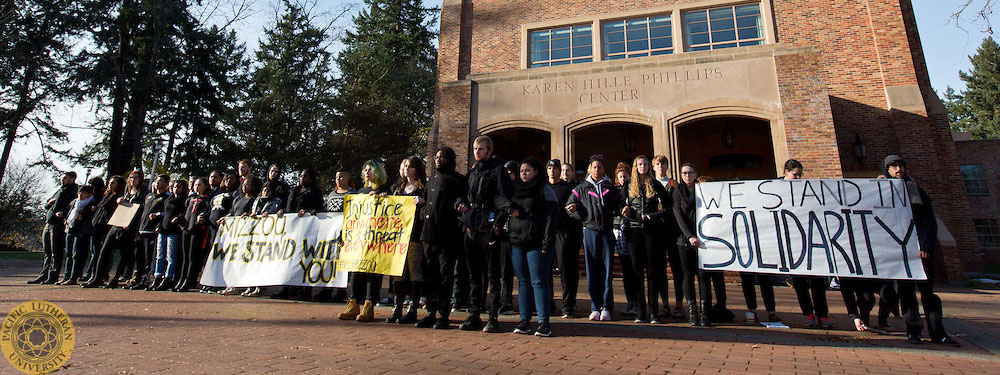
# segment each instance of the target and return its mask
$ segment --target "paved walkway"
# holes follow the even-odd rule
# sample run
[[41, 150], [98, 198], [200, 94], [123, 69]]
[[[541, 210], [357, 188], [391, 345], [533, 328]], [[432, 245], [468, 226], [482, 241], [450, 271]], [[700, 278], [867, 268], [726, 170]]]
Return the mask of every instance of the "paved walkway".
[[[344, 305], [182, 293], [93, 289], [23, 284], [38, 268], [35, 262], [0, 260], [0, 310], [5, 314], [17, 304], [34, 298], [54, 302], [69, 313], [77, 330], [77, 345], [67, 366], [59, 373], [130, 374], [162, 373], [247, 374], [280, 373], [362, 373], [366, 374], [461, 373], [487, 374], [680, 373], [860, 374], [865, 373], [928, 374], [998, 374], [1000, 362], [996, 346], [1000, 339], [1000, 299], [997, 292], [947, 288], [942, 292], [947, 326], [964, 347], [956, 349], [932, 344], [908, 345], [901, 333], [885, 336], [853, 332], [838, 292], [829, 293], [836, 330], [803, 330], [791, 288], [777, 288], [779, 314], [794, 328], [782, 331], [738, 324], [696, 329], [675, 321], [655, 326], [627, 321], [593, 322], [582, 319], [552, 318], [553, 337], [543, 338], [506, 333], [494, 334], [448, 330], [427, 330], [378, 322], [368, 323], [335, 320]], [[730, 309], [742, 316], [742, 297], [737, 285], [729, 285]], [[507, 316], [501, 320], [504, 331], [512, 330], [517, 317]], [[379, 307], [376, 318], [386, 318], [389, 309]], [[452, 319], [456, 325], [465, 315], [459, 312]], [[0, 374], [14, 370], [0, 363]], [[892, 325], [902, 328], [902, 321], [893, 317]]]

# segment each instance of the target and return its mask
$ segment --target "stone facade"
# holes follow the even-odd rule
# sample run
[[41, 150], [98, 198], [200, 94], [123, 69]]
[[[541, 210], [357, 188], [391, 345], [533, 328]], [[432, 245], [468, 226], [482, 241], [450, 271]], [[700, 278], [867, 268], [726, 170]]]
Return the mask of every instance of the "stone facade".
[[[675, 167], [686, 160], [678, 152], [678, 132], [686, 124], [710, 118], [750, 118], [768, 123], [776, 175], [787, 157], [801, 160], [812, 178], [871, 177], [880, 173], [882, 157], [896, 152], [909, 160], [912, 174], [920, 181], [936, 181], [923, 186], [937, 202], [949, 202], [948, 210], [937, 210], [958, 244], [940, 252], [949, 282], [959, 282], [966, 271], [974, 270], [982, 263], [971, 220], [963, 213], [969, 210], [968, 201], [948, 199], [964, 189], [944, 109], [930, 85], [910, 1], [834, 0], [642, 0], [630, 1], [562, 0], [515, 1], [501, 0], [445, 0], [442, 5], [436, 121], [429, 142], [429, 150], [446, 144], [467, 155], [473, 137], [507, 129], [527, 128], [549, 131], [550, 157], [574, 161], [574, 131], [595, 125], [621, 123], [637, 124], [651, 128], [653, 153], [667, 155]], [[759, 3], [763, 22], [764, 45], [697, 52], [683, 51], [683, 43], [675, 43], [675, 54], [624, 60], [601, 61], [601, 21], [653, 14], [673, 14], [674, 41], [682, 41], [680, 15], [684, 10]], [[594, 24], [594, 62], [527, 69], [527, 38], [529, 30], [579, 24]], [[866, 146], [867, 154], [859, 159], [854, 151], [857, 138]], [[459, 171], [468, 169], [469, 158], [459, 157]]]

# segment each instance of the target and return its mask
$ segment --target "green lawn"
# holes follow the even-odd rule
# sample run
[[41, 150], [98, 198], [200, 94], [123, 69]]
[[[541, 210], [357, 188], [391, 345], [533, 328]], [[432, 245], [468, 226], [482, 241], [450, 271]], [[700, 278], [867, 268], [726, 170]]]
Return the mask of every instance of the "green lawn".
[[0, 251], [0, 259], [14, 259], [37, 260], [42, 260], [45, 255], [41, 252], [13, 251]]

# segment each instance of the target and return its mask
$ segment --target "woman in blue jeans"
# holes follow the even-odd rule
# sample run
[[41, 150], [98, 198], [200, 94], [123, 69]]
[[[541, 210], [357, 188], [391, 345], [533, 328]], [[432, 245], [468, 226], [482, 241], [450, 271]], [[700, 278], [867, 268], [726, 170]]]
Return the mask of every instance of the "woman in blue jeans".
[[188, 192], [188, 185], [186, 180], [174, 180], [171, 191], [173, 195], [166, 201], [162, 212], [151, 214], [151, 220], [159, 217], [161, 220], [157, 228], [156, 257], [154, 271], [155, 282], [146, 290], [163, 291], [175, 285], [175, 280], [178, 256], [181, 249], [181, 231], [185, 224], [184, 217]]
[[548, 186], [546, 179], [538, 176], [542, 169], [541, 162], [534, 158], [527, 158], [520, 164], [519, 177], [514, 183], [514, 194], [509, 198], [499, 195], [495, 198], [498, 209], [509, 216], [509, 239], [511, 246], [512, 264], [519, 283], [519, 303], [520, 321], [514, 330], [517, 334], [531, 334], [530, 321], [533, 310], [537, 309], [538, 327], [534, 334], [538, 336], [547, 337], [551, 335], [549, 320], [552, 304], [552, 293], [551, 276], [558, 204], [554, 190]]

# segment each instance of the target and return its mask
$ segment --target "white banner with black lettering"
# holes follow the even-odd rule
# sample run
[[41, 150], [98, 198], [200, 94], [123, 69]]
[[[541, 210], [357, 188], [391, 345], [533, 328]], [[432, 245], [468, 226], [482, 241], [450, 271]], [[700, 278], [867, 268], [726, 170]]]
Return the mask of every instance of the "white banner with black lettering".
[[919, 255], [919, 245], [905, 184], [896, 179], [846, 179], [842, 180], [780, 180], [709, 182], [696, 185], [697, 207], [697, 230], [702, 246], [699, 252], [699, 266], [705, 270], [723, 270], [779, 274], [922, 280], [926, 279]]
[[228, 217], [221, 226], [209, 253], [200, 284], [216, 287], [244, 287], [284, 285], [318, 287], [347, 287], [347, 272], [336, 272], [340, 251], [339, 243], [342, 231], [343, 213], [322, 213], [317, 215], [298, 217], [295, 213], [279, 217], [272, 215], [257, 218], [247, 217]]

